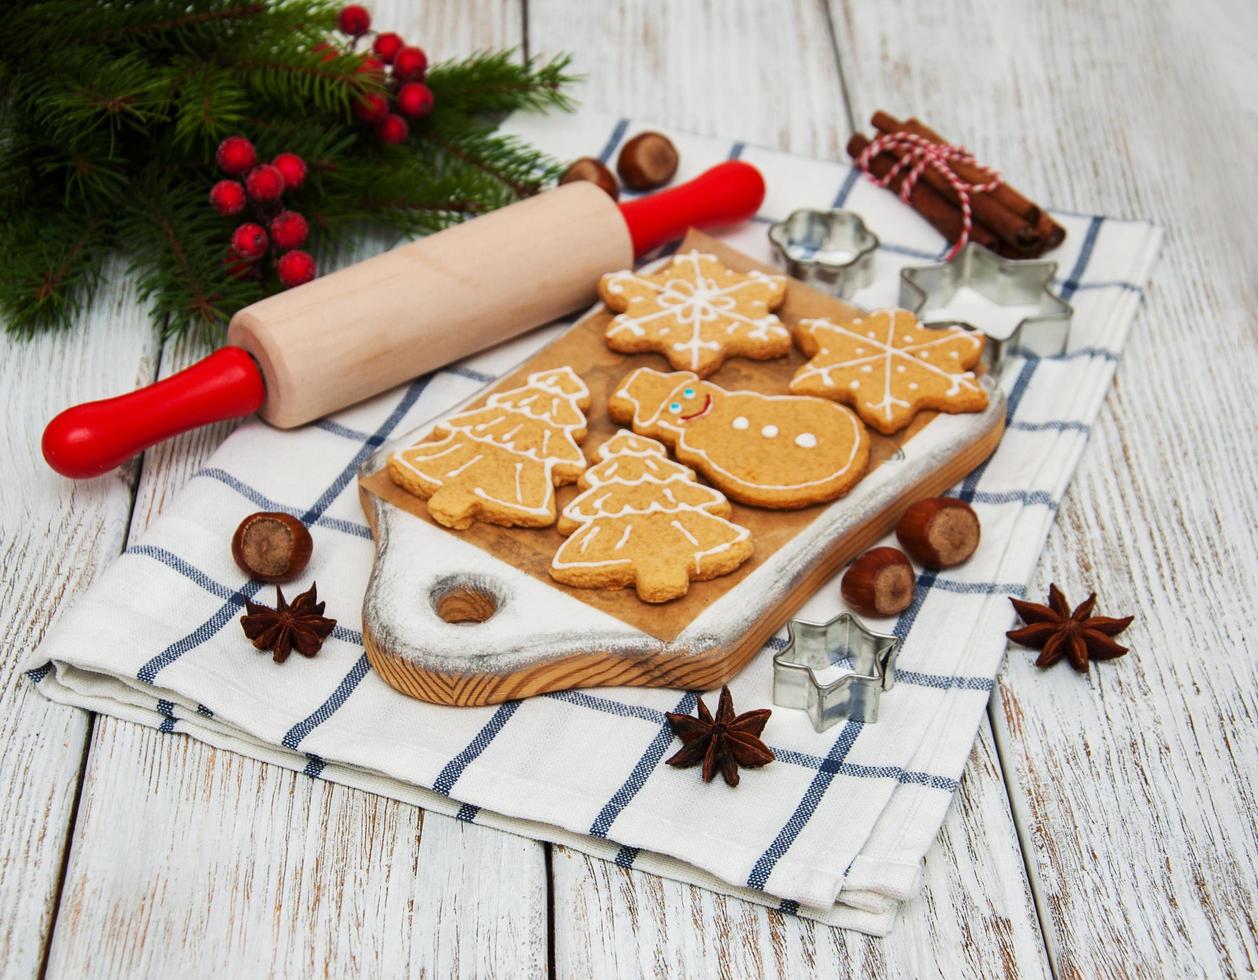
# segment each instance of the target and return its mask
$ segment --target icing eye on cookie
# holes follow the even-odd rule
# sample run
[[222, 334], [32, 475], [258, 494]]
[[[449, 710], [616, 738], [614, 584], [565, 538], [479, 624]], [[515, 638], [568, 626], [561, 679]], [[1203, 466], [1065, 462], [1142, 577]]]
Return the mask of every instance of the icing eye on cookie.
[[695, 389], [690, 387], [686, 387], [682, 393], [684, 398], [690, 398], [694, 397], [695, 393]]
[[673, 402], [669, 404], [669, 411], [674, 414], [679, 414], [683, 407], [680, 402]]

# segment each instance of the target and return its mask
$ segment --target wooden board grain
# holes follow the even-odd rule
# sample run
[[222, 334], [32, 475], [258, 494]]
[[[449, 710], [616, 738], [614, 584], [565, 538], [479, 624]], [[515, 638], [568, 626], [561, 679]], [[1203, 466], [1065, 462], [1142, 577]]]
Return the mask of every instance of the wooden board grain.
[[[1254, 428], [1218, 426], [1219, 418], [1255, 420], [1257, 281], [1246, 267], [1258, 249], [1244, 203], [1227, 195], [1245, 184], [1256, 120], [1251, 100], [1237, 97], [1255, 65], [1252, 5], [1235, 0], [1153, 7], [1122, 0], [1081, 5], [833, 4], [842, 64], [831, 53], [825, 4], [637, 2], [593, 5], [567, 0], [414, 5], [385, 0], [370, 5], [377, 26], [396, 28], [437, 57], [526, 39], [532, 53], [574, 50], [585, 106], [839, 160], [849, 132], [845, 82], [861, 122], [877, 106], [920, 114], [1058, 206], [1164, 220], [1172, 232], [1110, 398], [1048, 545], [1037, 590], [1056, 578], [1071, 595], [1095, 585], [1106, 602], [1142, 610], [1131, 639], [1143, 661], [1134, 685], [1116, 684], [1117, 671], [1044, 695], [1044, 674], [1011, 662], [995, 716], [1006, 759], [974, 756], [938, 844], [927, 858], [925, 892], [905, 907], [890, 940], [872, 940], [682, 886], [554, 848], [552, 974], [559, 976], [1039, 976], [1047, 973], [1035, 910], [1028, 907], [1002, 780], [1010, 780], [1058, 976], [1246, 974], [1254, 969], [1252, 826], [1252, 669], [1233, 688], [1229, 673], [1252, 664], [1254, 620], [1242, 598], [1256, 591]], [[267, 901], [242, 901], [265, 884], [251, 874], [233, 902], [232, 878], [195, 847], [194, 805], [212, 809], [211, 826], [286, 791], [246, 778], [217, 782], [218, 792], [198, 797], [199, 786], [237, 758], [154, 733], [111, 750], [95, 792], [140, 799], [164, 779], [181, 789], [127, 815], [135, 826], [173, 806], [180, 817], [161, 824], [145, 866], [158, 896], [147, 931], [56, 910], [60, 857], [69, 830], [87, 715], [48, 704], [11, 678], [12, 665], [121, 543], [130, 491], [110, 483], [46, 486], [30, 429], [74, 397], [103, 395], [152, 380], [156, 346], [138, 307], [106, 301], [88, 333], [61, 336], [29, 360], [23, 344], [4, 348], [10, 472], [3, 487], [3, 631], [6, 666], [0, 770], [0, 975], [36, 974], [52, 924], [82, 948], [58, 953], [58, 964], [141, 962], [151, 976], [184, 962], [184, 947], [155, 940], [169, 929], [208, 963], [217, 944], [256, 952], [263, 940], [283, 944], [271, 973], [367, 973], [354, 950], [385, 934], [410, 947], [389, 964], [432, 975], [540, 974], [523, 964], [547, 961], [545, 931], [498, 897], [503, 869], [527, 868], [534, 859], [471, 847], [467, 834], [430, 835], [437, 818], [425, 817], [420, 842], [458, 859], [437, 904], [390, 900], [353, 908], [344, 930], [321, 914], [287, 917]], [[381, 818], [327, 784], [259, 765], [266, 778], [309, 785], [346, 813], [327, 822], [339, 845], [327, 849], [320, 830], [210, 838], [219, 847], [258, 847], [239, 859], [303, 877], [299, 905], [332, 886], [367, 888], [369, 859], [406, 873], [381, 850], [415, 825]], [[142, 492], [159, 505], [191, 472], [157, 451], [147, 454]], [[75, 847], [108, 855], [139, 844], [127, 826], [98, 821]], [[496, 932], [542, 957], [508, 962], [477, 951]], [[201, 931], [178, 932], [194, 909], [223, 904]], [[1210, 398], [1168, 401], [1186, 376]], [[1079, 735], [1078, 698], [1086, 698], [1087, 741]], [[153, 745], [184, 745], [190, 752], [155, 755]], [[206, 903], [178, 884], [193, 878]], [[145, 948], [124, 960], [119, 945]]]
[[[83, 745], [57, 745], [57, 713], [87, 727], [87, 714], [49, 704], [37, 695], [28, 699], [45, 713], [30, 719], [42, 753], [22, 775], [4, 773], [5, 798], [21, 810], [22, 835], [4, 830], [16, 850], [0, 869], [0, 902], [13, 947], [0, 947], [0, 976], [31, 976], [45, 958], [50, 976], [153, 976], [216, 972], [223, 976], [538, 976], [548, 961], [546, 846], [213, 748], [193, 740], [105, 717], [96, 721], [81, 792], [81, 820], [71, 821]], [[446, 57], [519, 43], [520, 5], [511, 1], [418, 6], [386, 0], [372, 4], [373, 17]], [[67, 362], [51, 356], [45, 383], [58, 409], [73, 397], [100, 397], [153, 381], [157, 346], [141, 308], [106, 304], [112, 319], [72, 337], [70, 364], [87, 368], [97, 362], [123, 375], [132, 335], [146, 339], [147, 374], [103, 379], [91, 390], [56, 395]], [[234, 426], [222, 424], [182, 435], [146, 451], [140, 472], [132, 537], [141, 533]], [[125, 543], [130, 490], [113, 539], [100, 532], [91, 490], [106, 481], [74, 485], [48, 474], [72, 505], [70, 530], [47, 529], [45, 565], [66, 555], [102, 564]], [[166, 347], [159, 374], [166, 377], [206, 353], [202, 346], [189, 342]], [[95, 535], [110, 547], [102, 560], [72, 543]], [[46, 622], [53, 602], [44, 603], [30, 622]], [[71, 831], [75, 837], [62, 882], [62, 862]]]
[[1090, 444], [1056, 520], [1031, 593], [1041, 597], [1053, 580], [1076, 602], [1096, 589], [1102, 612], [1137, 614], [1123, 638], [1133, 653], [1078, 678], [1067, 667], [1041, 673], [1023, 648], [1011, 647], [991, 715], [1054, 971], [1058, 977], [1242, 975], [1258, 966], [1258, 854], [1254, 846], [1255, 784], [1258, 780], [1254, 751], [1258, 562], [1258, 316], [1253, 262], [1258, 235], [1241, 195], [1258, 143], [1251, 89], [1258, 58], [1258, 9], [1244, 3], [1043, 5], [915, 2], [873, 6], [836, 0], [830, 4], [855, 115], [862, 125], [877, 107], [917, 115], [1011, 176], [1020, 189], [1055, 207], [1158, 220], [1168, 229], [1165, 249]]
[[[441, 704], [476, 705], [496, 703], [555, 690], [599, 686], [658, 686], [704, 690], [718, 687], [732, 678], [813, 592], [856, 555], [890, 532], [908, 504], [951, 487], [990, 455], [1004, 430], [1004, 412], [993, 402], [928, 469], [905, 469], [902, 477], [891, 480], [875, 507], [861, 502], [860, 517], [837, 535], [823, 520], [850, 500], [792, 510], [772, 510], [731, 502], [731, 520], [750, 532], [756, 552], [734, 572], [705, 582], [693, 582], [687, 595], [663, 604], [644, 603], [633, 589], [580, 589], [561, 584], [550, 577], [551, 560], [564, 540], [556, 528], [502, 527], [477, 521], [465, 531], [445, 528], [430, 517], [425, 501], [395, 483], [383, 462], [391, 453], [433, 437], [405, 435], [369, 461], [359, 481], [365, 511], [377, 540], [376, 563], [418, 571], [437, 566], [453, 569], [453, 549], [466, 542], [493, 556], [502, 576], [521, 574], [627, 624], [632, 638], [642, 634], [659, 642], [646, 654], [610, 635], [597, 634], [565, 656], [524, 657], [520, 666], [485, 665], [482, 656], [448, 668], [417, 657], [441, 646], [435, 631], [454, 620], [439, 611], [412, 627], [432, 634], [406, 634], [389, 616], [394, 597], [380, 593], [381, 582], [398, 583], [397, 574], [373, 574], [364, 603], [363, 640], [372, 665], [389, 684], [411, 696]], [[604, 336], [614, 314], [599, 305], [551, 343], [457, 410], [474, 410], [494, 394], [522, 386], [536, 372], [572, 367], [590, 390], [586, 456], [621, 429], [606, 410], [608, 399], [627, 375], [641, 367], [668, 370], [668, 362], [659, 354], [622, 355], [608, 348]], [[701, 648], [688, 648], [684, 635], [698, 618], [752, 575], [781, 563], [778, 553], [803, 536], [827, 536], [825, 554], [813, 561], [744, 628], [723, 633], [708, 627]], [[733, 357], [708, 379], [728, 390], [780, 395], [807, 358], [794, 347], [787, 356], [764, 361]], [[861, 314], [854, 306], [790, 279], [785, 299], [777, 313], [792, 332], [807, 318], [826, 316], [841, 322]], [[937, 412], [920, 412], [903, 431], [887, 437], [869, 429], [871, 448], [866, 479], [940, 419]], [[692, 229], [680, 248], [713, 254], [731, 269], [776, 272], [712, 238]], [[400, 553], [381, 522], [419, 520], [436, 532], [422, 551]], [[554, 635], [552, 622], [512, 623], [509, 637], [484, 637], [485, 642], [527, 644], [530, 629]], [[495, 602], [486, 598], [486, 609], [475, 619], [494, 630]], [[576, 487], [566, 486], [556, 492], [560, 509], [577, 494]], [[741, 604], [765, 605], [766, 594], [758, 590]], [[484, 594], [464, 588], [466, 603]], [[444, 586], [458, 595], [459, 585]]]
[[953, 809], [925, 863], [923, 890], [901, 917], [891, 938], [882, 940], [719, 895], [559, 847], [552, 848], [555, 906], [568, 911], [554, 920], [554, 943], [558, 977], [614, 976], [708, 978], [891, 977], [1047, 978], [1051, 977], [990, 732], [985, 728], [975, 747]]
[[0, 911], [0, 975], [31, 976], [40, 971], [56, 912], [62, 872], [92, 718], [87, 713], [48, 702], [18, 670], [60, 614], [108, 565], [125, 540], [137, 468], [134, 464], [103, 479], [77, 484], [60, 479], [44, 464], [37, 437], [48, 419], [74, 401], [102, 396], [153, 380], [159, 343], [118, 263], [112, 269], [117, 281], [103, 289], [80, 331], [47, 334], [29, 341], [0, 337], [0, 398], [6, 423], [0, 431], [0, 451], [7, 463], [0, 491]]
[[[989, 765], [967, 770], [961, 800], [982, 773], [984, 810], [967, 803], [963, 822], [953, 809], [946, 824], [950, 859], [928, 858], [929, 889], [904, 907], [889, 942], [857, 937], [694, 888], [684, 898], [655, 876], [627, 872], [579, 855], [566, 861], [555, 848], [552, 875], [557, 907], [582, 909], [580, 917], [555, 917], [555, 964], [557, 976], [755, 976], [954, 976], [966, 972], [956, 959], [965, 958], [971, 975], [1045, 976], [1049, 968], [1029, 892], [1012, 821], [990, 819], [1007, 807], [999, 762], [989, 755]], [[574, 51], [576, 67], [588, 74], [582, 97], [591, 108], [716, 136], [727, 136], [816, 157], [840, 160], [851, 129], [842, 67], [831, 45], [831, 24], [824, 2], [781, 5], [751, 2], [586, 4], [575, 0], [528, 0], [530, 48], [535, 51], [564, 47]], [[984, 907], [953, 914], [952, 903], [973, 893], [983, 896]], [[700, 928], [706, 922], [726, 923], [720, 932]], [[645, 901], [642, 890], [655, 890], [661, 900]], [[928, 44], [930, 35], [918, 31], [913, 37]]]

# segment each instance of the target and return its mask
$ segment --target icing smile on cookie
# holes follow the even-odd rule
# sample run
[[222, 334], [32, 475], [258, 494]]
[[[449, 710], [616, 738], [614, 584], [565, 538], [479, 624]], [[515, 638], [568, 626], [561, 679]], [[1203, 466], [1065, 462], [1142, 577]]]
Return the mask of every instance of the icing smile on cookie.
[[712, 397], [709, 393], [705, 398], [703, 405], [698, 411], [680, 416], [678, 421], [687, 422], [699, 418], [707, 414], [710, 410], [713, 403]]

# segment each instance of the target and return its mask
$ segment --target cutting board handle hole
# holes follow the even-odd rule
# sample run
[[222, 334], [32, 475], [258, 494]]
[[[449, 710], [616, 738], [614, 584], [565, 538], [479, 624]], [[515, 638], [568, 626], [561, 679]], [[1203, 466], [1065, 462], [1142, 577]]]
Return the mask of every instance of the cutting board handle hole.
[[448, 577], [437, 583], [430, 594], [432, 605], [439, 618], [450, 624], [478, 624], [486, 622], [496, 614], [500, 604], [499, 596], [491, 589], [480, 583], [472, 582], [455, 577]]

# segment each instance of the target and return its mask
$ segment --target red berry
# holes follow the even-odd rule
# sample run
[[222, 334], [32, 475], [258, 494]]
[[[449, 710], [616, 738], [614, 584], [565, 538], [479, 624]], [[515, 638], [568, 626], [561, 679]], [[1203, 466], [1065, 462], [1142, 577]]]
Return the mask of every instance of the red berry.
[[353, 110], [355, 115], [361, 122], [372, 124], [379, 122], [387, 116], [389, 107], [387, 98], [382, 93], [367, 93], [359, 97], [354, 103]]
[[366, 33], [370, 27], [370, 15], [364, 7], [357, 5], [347, 5], [340, 10], [338, 17], [338, 27], [345, 34], [356, 37]]
[[296, 190], [303, 185], [307, 176], [307, 168], [303, 158], [291, 152], [277, 154], [271, 164], [279, 170], [284, 180], [285, 190]]
[[277, 264], [277, 274], [282, 285], [286, 288], [292, 288], [310, 281], [317, 276], [316, 266], [313, 258], [306, 252], [299, 250], [291, 250], [281, 256]]
[[399, 144], [405, 141], [409, 135], [409, 128], [405, 119], [396, 114], [388, 114], [376, 127], [377, 136], [384, 144]]
[[216, 152], [216, 161], [221, 170], [232, 176], [238, 176], [250, 170], [257, 163], [257, 153], [252, 143], [243, 136], [230, 136], [221, 142]]
[[231, 243], [232, 250], [240, 257], [252, 261], [259, 259], [265, 254], [269, 245], [269, 241], [266, 231], [257, 223], [249, 222], [238, 226], [232, 234]]
[[391, 64], [396, 54], [404, 45], [403, 39], [397, 33], [391, 32], [378, 34], [373, 44], [373, 52], [386, 64]]
[[394, 77], [401, 81], [422, 81], [428, 64], [426, 55], [422, 49], [408, 46], [402, 48], [396, 53], [392, 62]]
[[397, 103], [400, 112], [409, 117], [417, 119], [425, 117], [430, 114], [434, 106], [434, 96], [431, 90], [426, 84], [418, 82], [409, 82], [402, 85], [397, 94]]
[[319, 42], [312, 46], [311, 51], [318, 54], [321, 54], [320, 61], [325, 63], [335, 59], [339, 53], [337, 48], [326, 40]]
[[285, 179], [281, 171], [272, 164], [262, 164], [253, 168], [246, 177], [246, 188], [250, 197], [256, 201], [268, 203], [278, 201], [285, 189]]
[[246, 202], [245, 190], [237, 180], [221, 180], [212, 187], [209, 197], [210, 202], [218, 213], [225, 216], [238, 214], [244, 209]]
[[367, 74], [374, 73], [379, 75], [383, 78], [385, 67], [384, 62], [373, 56], [367, 55], [359, 65], [354, 69], [358, 73]]
[[308, 224], [305, 218], [298, 212], [283, 210], [270, 223], [271, 240], [281, 249], [292, 249], [297, 248], [304, 244], [308, 236]]

